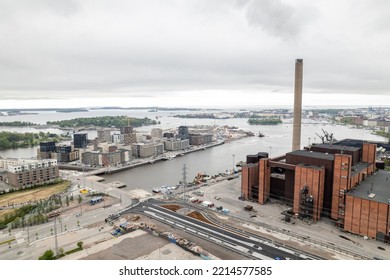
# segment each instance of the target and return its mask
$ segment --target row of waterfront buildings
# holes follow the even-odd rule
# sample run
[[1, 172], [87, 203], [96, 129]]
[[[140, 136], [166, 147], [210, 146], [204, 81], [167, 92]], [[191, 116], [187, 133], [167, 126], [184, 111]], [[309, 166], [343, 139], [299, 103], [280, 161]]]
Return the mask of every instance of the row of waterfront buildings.
[[285, 213], [286, 218], [294, 216], [309, 221], [317, 221], [324, 217], [332, 219], [336, 225], [349, 232], [387, 242], [390, 241], [390, 173], [383, 170], [384, 164], [377, 161], [377, 148], [389, 149], [390, 145], [382, 143], [372, 143], [355, 140], [347, 139], [331, 144], [316, 144], [301, 150], [292, 151], [280, 157], [269, 158], [267, 153], [261, 153], [247, 156], [247, 162], [242, 169], [241, 195], [245, 199], [264, 204], [271, 198], [281, 200], [291, 206], [291, 210]]
[[153, 128], [150, 135], [145, 135], [136, 133], [131, 126], [120, 128], [120, 133], [112, 132], [110, 129], [98, 130], [96, 139], [89, 141], [87, 133], [75, 133], [73, 136], [73, 144], [65, 145], [57, 145], [53, 142], [45, 142], [41, 143], [37, 154], [39, 159], [56, 159], [60, 162], [65, 163], [74, 161], [80, 159], [83, 164], [94, 166], [116, 166], [128, 162], [134, 158], [140, 158], [157, 157], [168, 151], [175, 151], [186, 150], [192, 145], [197, 145], [210, 144], [213, 140], [213, 135], [209, 133], [190, 133], [189, 128], [185, 126], [178, 127], [178, 133], [170, 132], [164, 132], [159, 128]]
[[97, 138], [91, 141], [88, 138], [87, 133], [75, 133], [73, 136], [73, 143], [69, 144], [57, 144], [54, 142], [42, 142], [37, 150], [37, 160], [25, 159], [4, 159], [0, 158], [0, 181], [4, 181], [13, 187], [18, 188], [28, 187], [53, 182], [59, 178], [58, 164], [80, 160], [85, 165], [98, 167], [119, 166], [127, 163], [136, 158], [158, 157], [167, 151], [179, 151], [189, 149], [190, 145], [199, 145], [208, 144], [213, 141], [213, 136], [209, 133], [190, 133], [189, 128], [185, 126], [178, 127], [177, 133], [173, 132], [169, 132], [163, 133], [163, 130], [159, 128], [152, 129], [150, 135], [142, 135], [135, 132], [131, 126], [120, 128], [120, 133], [112, 133], [110, 129], [106, 129], [97, 131]]

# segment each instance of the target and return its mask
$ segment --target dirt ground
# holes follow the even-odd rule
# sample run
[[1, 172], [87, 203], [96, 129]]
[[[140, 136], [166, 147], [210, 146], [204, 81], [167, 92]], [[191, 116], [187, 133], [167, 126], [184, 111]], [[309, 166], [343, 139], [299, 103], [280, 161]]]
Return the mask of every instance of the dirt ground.
[[70, 182], [64, 182], [51, 186], [45, 187], [40, 187], [29, 190], [15, 192], [7, 194], [0, 196], [0, 207], [5, 208], [0, 211], [0, 220], [2, 220], [5, 215], [14, 212], [14, 208], [6, 208], [10, 205], [18, 205], [40, 200], [40, 199], [44, 199], [48, 198], [54, 194], [62, 193], [67, 190], [70, 186]]
[[21, 204], [42, 199], [49, 198], [51, 195], [60, 193], [66, 191], [70, 186], [70, 182], [66, 181], [52, 186], [43, 187], [39, 187], [29, 190], [20, 191], [7, 194], [0, 196], [0, 206], [7, 206], [10, 204]]

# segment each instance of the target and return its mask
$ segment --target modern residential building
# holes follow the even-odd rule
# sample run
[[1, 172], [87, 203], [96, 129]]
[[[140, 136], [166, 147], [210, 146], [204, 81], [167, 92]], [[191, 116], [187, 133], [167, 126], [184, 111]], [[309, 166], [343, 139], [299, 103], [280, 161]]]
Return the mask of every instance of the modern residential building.
[[133, 131], [133, 127], [131, 126], [127, 126], [125, 127], [121, 127], [120, 129], [120, 133], [123, 134], [131, 134], [135, 131]]
[[155, 156], [155, 157], [160, 155], [163, 154], [164, 150], [164, 144], [162, 143], [137, 143], [132, 145], [132, 155], [137, 158], [144, 158], [148, 157]]
[[124, 134], [114, 133], [115, 134], [111, 135], [111, 142], [115, 144], [123, 144], [124, 142], [125, 135]]
[[176, 137], [175, 136], [173, 132], [166, 132], [164, 133], [163, 134], [163, 138], [168, 138], [168, 139]]
[[111, 142], [111, 130], [107, 129], [102, 129], [97, 131], [97, 137], [100, 143], [101, 142], [109, 142], [107, 143]]
[[177, 140], [173, 138], [167, 139], [169, 140], [164, 141], [164, 144], [165, 150], [170, 151], [175, 151], [184, 150], [189, 148], [189, 139], [183, 140]]
[[57, 162], [57, 160], [21, 160], [16, 164], [8, 165], [7, 170], [7, 182], [12, 186], [18, 188], [33, 186], [48, 183], [55, 182], [59, 177], [59, 172]]
[[186, 126], [179, 126], [178, 131], [178, 133], [177, 138], [179, 139], [186, 140], [184, 139], [189, 139], [189, 128]]
[[72, 146], [70, 145], [61, 144], [56, 147], [56, 153], [54, 154], [53, 152], [52, 157], [53, 158], [57, 159], [58, 162], [71, 162], [79, 159], [80, 157], [80, 155], [79, 150], [74, 150]]
[[47, 142], [40, 142], [39, 147], [40, 151], [43, 152], [56, 152], [56, 143], [54, 141], [51, 141]]
[[8, 166], [11, 165], [16, 165], [18, 164], [20, 160], [17, 158], [4, 158], [6, 159], [0, 158], [0, 169], [8, 169]]
[[80, 156], [79, 150], [74, 150], [72, 146], [63, 144], [57, 145], [53, 142], [42, 142], [37, 150], [37, 159], [55, 159], [59, 162], [69, 162], [77, 160], [81, 157]]
[[82, 159], [82, 163], [83, 163], [90, 166], [101, 166], [105, 167], [112, 166], [116, 166], [124, 164], [130, 161], [132, 157], [131, 156], [131, 152], [130, 150], [120, 149], [116, 149], [108, 152], [104, 152], [97, 150], [83, 153]]
[[73, 135], [74, 139], [74, 148], [77, 149], [81, 149], [86, 148], [86, 147], [88, 143], [87, 137], [87, 133], [76, 133]]
[[52, 158], [52, 156], [51, 154], [56, 152], [56, 144], [54, 141], [50, 141], [48, 142], [41, 142], [38, 149], [37, 150], [37, 158], [40, 159], [48, 159]]
[[151, 137], [154, 138], [160, 139], [163, 138], [163, 130], [159, 128], [153, 128], [151, 131]]
[[189, 141], [190, 145], [199, 145], [208, 144], [212, 142], [212, 135], [210, 134], [190, 134], [189, 137]]

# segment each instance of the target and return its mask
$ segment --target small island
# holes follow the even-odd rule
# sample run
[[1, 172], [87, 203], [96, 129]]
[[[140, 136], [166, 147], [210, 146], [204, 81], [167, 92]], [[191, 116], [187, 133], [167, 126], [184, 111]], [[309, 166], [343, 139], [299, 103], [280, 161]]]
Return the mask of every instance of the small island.
[[134, 127], [138, 127], [148, 125], [154, 125], [158, 122], [145, 117], [141, 119], [139, 118], [130, 118], [127, 116], [101, 116], [103, 117], [83, 118], [77, 118], [68, 120], [54, 121], [48, 121], [46, 125], [54, 125], [58, 126], [62, 128], [71, 128], [88, 126], [105, 127], [113, 127], [118, 128], [126, 126], [130, 123], [130, 125]]
[[38, 124], [33, 123], [29, 122], [13, 121], [11, 122], [0, 122], [0, 126], [9, 127], [26, 127], [37, 126]]
[[283, 121], [279, 118], [277, 117], [273, 117], [271, 118], [252, 118], [248, 119], [248, 123], [251, 125], [275, 125], [283, 123], [281, 122]]

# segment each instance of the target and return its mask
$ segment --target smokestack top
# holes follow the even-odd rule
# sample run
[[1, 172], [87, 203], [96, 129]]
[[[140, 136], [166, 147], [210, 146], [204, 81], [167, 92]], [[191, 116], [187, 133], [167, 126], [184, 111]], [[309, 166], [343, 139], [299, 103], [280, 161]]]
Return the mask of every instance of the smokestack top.
[[296, 63], [303, 63], [303, 59], [296, 59]]

